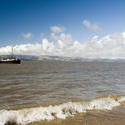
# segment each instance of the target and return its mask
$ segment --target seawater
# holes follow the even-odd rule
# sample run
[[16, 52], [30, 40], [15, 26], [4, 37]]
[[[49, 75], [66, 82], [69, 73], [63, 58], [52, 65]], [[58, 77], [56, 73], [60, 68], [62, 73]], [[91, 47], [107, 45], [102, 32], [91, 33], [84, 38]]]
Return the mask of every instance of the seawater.
[[24, 62], [20, 65], [6, 64], [0, 64], [0, 125], [4, 125], [10, 122], [18, 124], [54, 124], [63, 124], [67, 125], [72, 123], [73, 124], [81, 125], [88, 124], [104, 125], [108, 124], [113, 125], [121, 125], [121, 120], [123, 125], [124, 125], [124, 116], [125, 88], [125, 63], [107, 62], [66, 62], [60, 61], [38, 62], [36, 61], [32, 62]]

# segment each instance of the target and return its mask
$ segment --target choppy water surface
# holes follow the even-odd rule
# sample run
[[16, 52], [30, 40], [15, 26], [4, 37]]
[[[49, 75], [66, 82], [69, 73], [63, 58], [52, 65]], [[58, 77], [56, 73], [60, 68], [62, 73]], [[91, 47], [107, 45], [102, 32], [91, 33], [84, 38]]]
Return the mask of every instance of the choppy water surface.
[[[45, 105], [58, 104], [58, 106], [54, 107], [47, 107], [46, 111], [52, 114], [45, 117], [43, 111], [46, 109], [33, 109], [38, 112], [36, 116], [34, 111], [34, 118], [39, 115], [43, 116], [35, 119], [38, 119], [31, 122], [47, 119], [46, 117], [51, 120], [55, 118], [67, 118], [67, 117], [81, 112], [85, 112], [88, 110], [94, 110], [92, 109], [101, 110], [111, 110], [113, 107], [121, 105], [124, 101], [125, 89], [125, 63], [88, 62], [64, 62], [56, 61], [54, 62], [24, 62], [20, 65], [6, 64], [0, 64], [0, 112], [1, 118], [0, 125], [7, 120], [2, 121], [2, 117], [5, 117], [7, 113], [11, 113], [8, 115], [9, 119], [12, 115], [15, 118], [19, 113], [23, 114], [22, 121], [21, 123], [31, 123], [26, 121], [30, 121], [23, 116], [29, 115], [29, 109], [32, 113], [33, 108], [26, 109], [26, 111], [19, 110], [17, 114], [15, 112], [3, 111], [3, 109], [9, 109], [21, 107], [29, 107], [41, 105]], [[121, 109], [113, 116], [121, 116]], [[98, 116], [96, 112], [96, 118], [101, 115]], [[61, 111], [62, 114], [57, 114]], [[95, 98], [100, 97], [99, 100]], [[69, 109], [73, 111], [72, 114]], [[68, 103], [72, 101], [74, 103]], [[102, 118], [104, 118], [103, 113]], [[94, 123], [99, 125], [96, 122]], [[76, 123], [81, 124], [82, 123]], [[97, 121], [99, 120], [94, 120]]]

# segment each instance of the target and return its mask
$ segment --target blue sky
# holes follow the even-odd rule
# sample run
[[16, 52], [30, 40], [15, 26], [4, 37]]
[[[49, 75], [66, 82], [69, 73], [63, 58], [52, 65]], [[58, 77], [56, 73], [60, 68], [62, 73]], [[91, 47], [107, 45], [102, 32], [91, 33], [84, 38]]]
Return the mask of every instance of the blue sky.
[[[125, 28], [125, 0], [0, 0], [0, 47], [9, 45], [14, 44], [14, 45], [33, 44], [39, 43], [43, 45], [39, 50], [39, 56], [41, 52], [45, 54], [56, 53], [57, 52], [63, 55], [65, 50], [68, 54], [70, 50], [75, 51], [74, 55], [78, 56], [82, 52], [86, 54], [81, 56], [94, 57], [98, 55], [98, 57], [102, 56], [98, 54], [98, 50], [99, 51], [103, 49], [103, 57], [107, 58], [109, 54], [111, 58], [114, 57], [124, 57], [125, 55], [123, 51], [125, 48], [125, 32], [124, 34]], [[26, 53], [28, 53], [31, 51], [29, 45], [17, 47], [21, 52], [27, 50]], [[6, 50], [0, 49], [0, 53], [8, 52]], [[81, 48], [81, 50], [76, 51], [76, 48]], [[57, 49], [54, 53], [52, 49]], [[92, 55], [93, 52], [96, 55]], [[69, 54], [71, 57], [73, 54]], [[95, 41], [93, 45], [93, 41]], [[36, 50], [35, 48], [32, 50]]]
[[[7, 41], [15, 41], [20, 43], [24, 41], [27, 42], [30, 42], [21, 37], [22, 32], [23, 33], [27, 33], [29, 32], [33, 34], [33, 38], [29, 40], [32, 42], [35, 42], [40, 40], [40, 33], [44, 33], [44, 34], [48, 35], [50, 31], [50, 27], [54, 25], [66, 27], [67, 31], [67, 32], [71, 33], [74, 40], [78, 40], [82, 42], [92, 36], [97, 34], [101, 36], [111, 33], [116, 32], [123, 31], [125, 28], [125, 14], [124, 16], [125, 8], [125, 1], [123, 0], [0, 0], [0, 41], [6, 42]], [[104, 31], [100, 33], [86, 29], [86, 27], [82, 24], [83, 20], [88, 20], [92, 23], [99, 25], [103, 30]]]

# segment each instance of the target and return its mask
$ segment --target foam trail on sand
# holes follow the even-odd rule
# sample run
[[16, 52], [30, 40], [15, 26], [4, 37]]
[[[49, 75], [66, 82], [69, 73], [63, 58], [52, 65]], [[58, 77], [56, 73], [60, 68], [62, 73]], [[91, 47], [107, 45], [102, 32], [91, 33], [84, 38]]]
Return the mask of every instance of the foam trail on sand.
[[39, 107], [27, 108], [16, 110], [1, 110], [0, 113], [0, 125], [4, 125], [8, 122], [16, 122], [18, 124], [22, 124], [24, 125], [33, 122], [44, 120], [54, 120], [56, 118], [62, 119], [66, 119], [68, 117], [73, 116], [78, 113], [87, 112], [89, 110], [112, 110], [113, 107], [120, 106], [120, 102], [121, 103], [125, 101], [125, 96], [117, 97], [116, 97], [109, 96], [105, 97], [94, 99], [90, 101], [76, 102], [71, 102], [65, 103], [58, 105], [53, 106], [51, 105], [47, 107], [43, 107], [41, 106]]

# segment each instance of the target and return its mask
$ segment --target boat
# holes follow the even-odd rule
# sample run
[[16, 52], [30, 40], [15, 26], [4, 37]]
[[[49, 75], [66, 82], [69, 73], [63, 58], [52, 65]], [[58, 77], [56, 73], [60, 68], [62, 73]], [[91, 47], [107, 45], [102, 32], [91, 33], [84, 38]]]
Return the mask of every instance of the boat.
[[1, 63], [14, 64], [21, 64], [21, 60], [17, 58], [13, 58], [15, 57], [11, 58], [4, 58], [0, 60], [0, 64]]
[[15, 57], [13, 54], [13, 46], [12, 49], [12, 55], [9, 57], [0, 59], [0, 65], [1, 63], [12, 64], [21, 64], [21, 60], [20, 59]]

